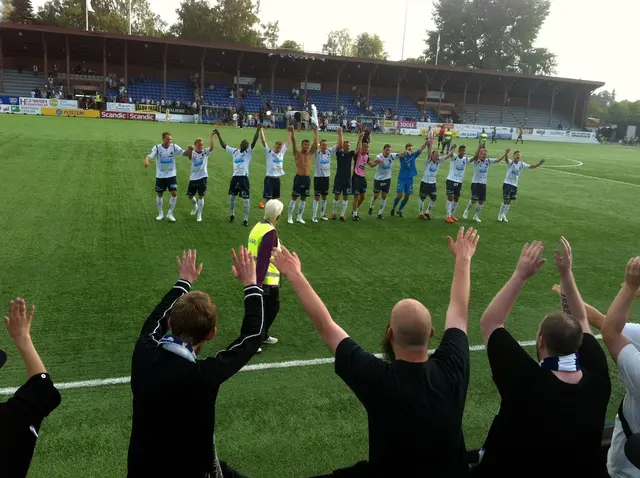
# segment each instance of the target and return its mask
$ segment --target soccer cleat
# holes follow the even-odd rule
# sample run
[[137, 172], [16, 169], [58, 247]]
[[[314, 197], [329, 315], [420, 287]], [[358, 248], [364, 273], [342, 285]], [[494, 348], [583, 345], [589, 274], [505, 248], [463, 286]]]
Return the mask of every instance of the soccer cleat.
[[445, 220], [445, 222], [449, 223], [453, 223], [455, 222], [453, 218], [451, 217], [447, 217]]
[[426, 213], [425, 214], [425, 218], [428, 220], [432, 220], [432, 217], [430, 213], [428, 212]]
[[230, 215], [229, 222], [233, 222], [235, 220], [235, 216], [234, 215]]
[[292, 224], [294, 223], [292, 218], [290, 216], [287, 221], [289, 223], [287, 224]]
[[262, 202], [260, 202], [258, 206], [260, 209], [264, 209], [265, 208], [265, 204]]
[[330, 220], [329, 219], [326, 215], [323, 215], [321, 218], [321, 220], [326, 221]]
[[502, 222], [504, 222], [508, 223], [510, 221], [508, 221], [506, 216], [507, 215], [503, 216]]
[[346, 220], [346, 216], [340, 216], [339, 220], [343, 222], [347, 221]]
[[463, 219], [467, 220], [468, 218], [468, 211], [466, 208], [463, 214]]
[[404, 217], [403, 214], [402, 210], [400, 210], [397, 212], [397, 216], [400, 217]]
[[337, 214], [334, 212], [333, 211], [331, 218], [332, 220], [336, 220], [337, 218]]
[[454, 216], [452, 216], [453, 221], [455, 222], [459, 222], [460, 220], [460, 219]]
[[198, 211], [198, 210], [197, 206], [196, 206], [192, 209], [191, 214], [192, 215], [196, 215]]
[[202, 222], [202, 217], [199, 213], [197, 217], [197, 222]]
[[418, 219], [423, 220], [425, 219], [425, 217], [424, 213], [420, 213], [418, 217]]
[[368, 214], [371, 215], [372, 215], [373, 211], [373, 209], [371, 206], [368, 211]]
[[273, 345], [277, 343], [278, 341], [278, 339], [274, 337], [270, 336], [269, 336], [263, 340], [263, 342], [264, 344]]
[[395, 216], [395, 209], [392, 209], [390, 213], [392, 215], [390, 216]]
[[316, 223], [318, 223], [318, 219], [315, 217], [312, 218], [312, 223], [318, 224]]
[[501, 213], [498, 217], [498, 222], [502, 222], [503, 220], [503, 216]]
[[298, 217], [296, 221], [297, 222], [301, 224], [306, 224], [306, 222], [301, 218], [303, 217]]
[[259, 354], [263, 352], [262, 348], [258, 348], [256, 352], [256, 354]]
[[156, 218], [157, 221], [163, 220], [164, 216], [163, 212], [162, 214], [161, 212]]
[[176, 220], [172, 213], [168, 213], [167, 215], [167, 219], [171, 222], [176, 222]]
[[474, 216], [473, 219], [476, 222], [480, 223], [482, 222], [478, 216]]
[[248, 226], [249, 224], [248, 225], [248, 220], [243, 220], [243, 226]]
[[378, 214], [377, 218], [379, 219], [377, 220], [383, 220], [384, 218], [382, 214]]

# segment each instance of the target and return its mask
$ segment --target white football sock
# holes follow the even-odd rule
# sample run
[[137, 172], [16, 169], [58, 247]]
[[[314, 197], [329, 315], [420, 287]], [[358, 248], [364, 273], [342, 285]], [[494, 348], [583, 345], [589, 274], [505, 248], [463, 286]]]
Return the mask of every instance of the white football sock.
[[387, 201], [386, 199], [382, 199], [380, 203], [380, 207], [379, 214], [380, 215], [383, 213], [386, 206]]
[[326, 211], [327, 201], [326, 199], [323, 199], [321, 205], [321, 215], [324, 216], [325, 216]]
[[292, 199], [288, 207], [288, 218], [291, 219], [292, 219], [293, 215], [295, 209], [296, 201], [295, 199]]
[[159, 213], [162, 214], [163, 212], [163, 197], [157, 197], [157, 208]]
[[447, 217], [451, 217], [452, 215], [451, 210], [452, 212], [452, 202], [448, 200], [446, 202], [446, 213]]
[[335, 199], [333, 201], [333, 212], [334, 214], [337, 213], [338, 205], [338, 201], [339, 200]]
[[479, 203], [476, 209], [475, 216], [478, 217], [479, 217], [481, 210], [482, 212], [483, 205]]
[[376, 198], [374, 197], [373, 196], [371, 200], [370, 207], [371, 209], [375, 206]]
[[172, 196], [169, 201], [169, 205], [170, 205], [168, 212], [168, 214], [172, 214], [175, 208], [177, 197]]
[[313, 202], [313, 216], [312, 216], [314, 219], [317, 218], [317, 211], [319, 206], [319, 202], [316, 198]]
[[300, 201], [298, 212], [298, 218], [301, 219], [303, 215], [306, 205], [306, 201]]
[[470, 211], [473, 205], [473, 201], [471, 200], [470, 200], [467, 205], [466, 210], [467, 212]]
[[451, 214], [453, 216], [455, 216], [455, 213], [457, 209], [459, 203], [455, 201], [452, 203]]
[[191, 201], [194, 207], [198, 206], [197, 205], [197, 201], [195, 197], [193, 197], [192, 196]]
[[506, 217], [509, 211], [510, 207], [510, 205], [505, 205], [504, 211], [503, 213], [504, 217]]
[[235, 204], [236, 196], [234, 195], [230, 195], [230, 214], [231, 216], [235, 216]]
[[429, 206], [428, 207], [428, 211], [426, 212], [430, 212], [433, 209], [435, 205], [435, 201], [434, 200], [430, 200]]
[[348, 200], [344, 200], [342, 201], [341, 216], [345, 216], [348, 206]]
[[248, 221], [250, 208], [250, 200], [251, 199], [247, 198], [245, 199], [244, 200], [244, 221]]
[[425, 200], [424, 200], [420, 198], [419, 201], [419, 213], [422, 214], [424, 209]]
[[202, 199], [197, 200], [197, 206], [199, 215], [200, 213], [201, 215], [203, 210], [204, 204], [204, 198], [200, 198]]

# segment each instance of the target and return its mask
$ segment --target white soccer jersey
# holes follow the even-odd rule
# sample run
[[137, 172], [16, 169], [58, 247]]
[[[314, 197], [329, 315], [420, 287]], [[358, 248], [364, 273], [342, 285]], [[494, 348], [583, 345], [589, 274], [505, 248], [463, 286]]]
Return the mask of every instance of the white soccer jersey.
[[392, 168], [393, 160], [398, 158], [399, 154], [395, 153], [391, 153], [386, 157], [382, 154], [377, 154], [377, 159], [383, 161], [377, 165], [376, 169], [376, 173], [374, 179], [380, 181], [389, 180], [392, 176]]
[[443, 161], [442, 158], [436, 162], [431, 160], [427, 160], [424, 174], [422, 180], [422, 182], [429, 184], [435, 184], [436, 182], [438, 172]]
[[446, 179], [454, 182], [462, 183], [464, 179], [464, 175], [466, 167], [470, 160], [469, 158], [465, 156], [461, 158], [458, 155], [451, 157], [451, 161], [449, 173]]
[[474, 162], [474, 173], [472, 183], [478, 183], [485, 184], [487, 183], [488, 171], [490, 165], [495, 163], [497, 159], [490, 159], [488, 158], [484, 161], [479, 159]]
[[508, 165], [507, 172], [504, 183], [512, 185], [517, 187], [518, 185], [519, 177], [522, 171], [522, 170], [530, 168], [530, 165], [521, 161], [516, 162], [511, 160]]
[[279, 177], [285, 174], [283, 167], [283, 162], [284, 156], [287, 150], [286, 145], [283, 145], [279, 154], [267, 147], [264, 147], [264, 149], [266, 160], [266, 176], [273, 177]]
[[249, 147], [248, 149], [243, 152], [241, 152], [239, 148], [234, 148], [226, 145], [226, 151], [232, 155], [233, 159], [233, 166], [234, 170], [233, 172], [233, 176], [249, 176], [249, 167], [252, 157], [253, 149]]
[[192, 153], [191, 162], [191, 169], [190, 180], [193, 181], [208, 177], [208, 159], [211, 153], [211, 148], [207, 148], [199, 153], [194, 150]]
[[352, 128], [356, 128], [357, 126], [357, 122], [356, 120], [352, 120], [351, 122], [351, 126]]
[[337, 146], [334, 146], [323, 153], [319, 148], [316, 152], [315, 177], [330, 177], [330, 170], [331, 156], [337, 151]]
[[184, 150], [175, 144], [171, 144], [167, 149], [161, 144], [158, 145], [154, 146], [149, 155], [150, 158], [157, 158], [156, 163], [156, 178], [171, 178], [177, 176], [175, 157], [184, 154]]

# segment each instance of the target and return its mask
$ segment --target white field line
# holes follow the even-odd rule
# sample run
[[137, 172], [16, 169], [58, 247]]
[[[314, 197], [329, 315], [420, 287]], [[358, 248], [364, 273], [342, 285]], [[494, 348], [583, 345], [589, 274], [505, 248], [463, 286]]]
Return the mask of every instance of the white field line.
[[[285, 368], [289, 368], [329, 364], [334, 363], [334, 357], [328, 358], [319, 358], [307, 360], [300, 360], [254, 364], [243, 367], [240, 371], [245, 372]], [[82, 388], [94, 388], [104, 386], [130, 383], [131, 376], [117, 378], [101, 379], [56, 383], [55, 387], [60, 390]], [[0, 388], [0, 395], [10, 395], [16, 392], [19, 387]], [[469, 347], [470, 351], [474, 352], [486, 350], [485, 345], [474, 345]], [[521, 346], [526, 347], [535, 346], [536, 340], [518, 342]], [[595, 336], [599, 341], [602, 337], [599, 334]], [[381, 354], [376, 354], [377, 357], [381, 357]], [[430, 349], [429, 354], [434, 352]]]
[[562, 170], [546, 168], [544, 166], [539, 169], [545, 170], [556, 173], [560, 173], [570, 175], [582, 177], [594, 180], [596, 180], [629, 186], [640, 187], [640, 184], [626, 182], [614, 180], [610, 179], [576, 173], [571, 172]]
[[565, 168], [578, 167], [583, 166], [583, 162], [576, 160], [568, 158], [564, 158], [566, 159], [574, 162], [574, 164], [564, 165], [555, 165], [545, 166], [545, 169], [552, 168], [552, 169], [561, 168]]

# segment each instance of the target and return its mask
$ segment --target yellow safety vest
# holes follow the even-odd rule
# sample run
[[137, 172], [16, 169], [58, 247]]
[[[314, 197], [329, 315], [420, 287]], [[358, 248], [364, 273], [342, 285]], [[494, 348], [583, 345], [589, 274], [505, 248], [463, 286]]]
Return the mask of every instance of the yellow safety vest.
[[[265, 234], [275, 229], [274, 226], [267, 222], [259, 222], [252, 229], [249, 236], [248, 249], [253, 255], [257, 259], [259, 248]], [[279, 286], [280, 275], [279, 270], [270, 262], [264, 281], [264, 285]], [[281, 247], [279, 239], [277, 239], [276, 246], [277, 250]]]
[[487, 140], [488, 136], [486, 133], [482, 133], [480, 136], [483, 141], [483, 142]]
[[448, 141], [452, 139], [453, 134], [451, 130], [447, 130], [445, 133], [445, 140]]

